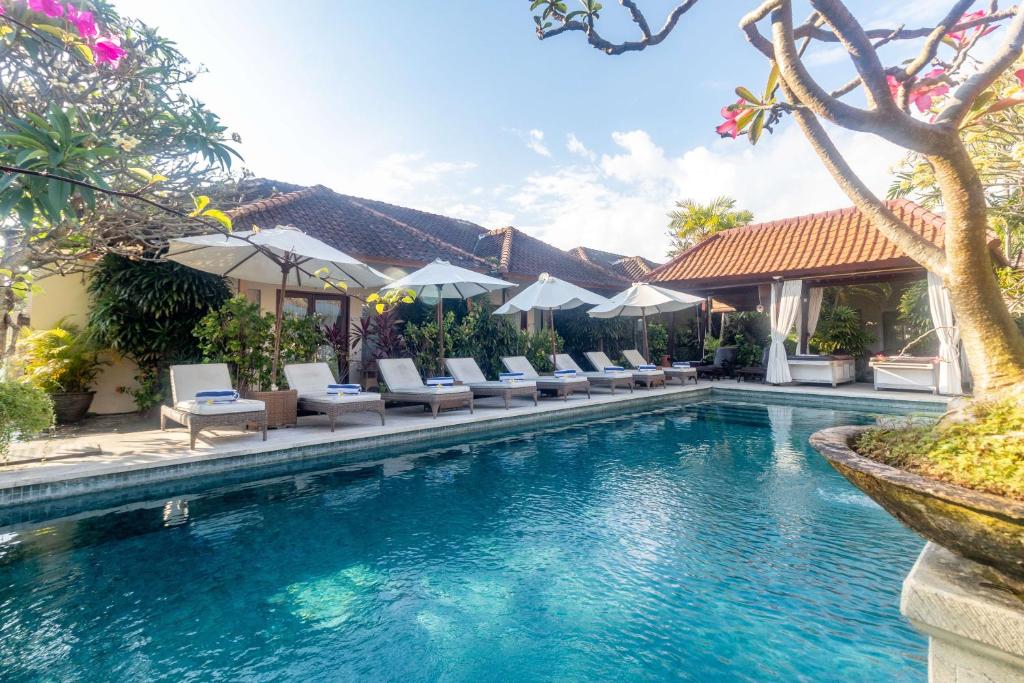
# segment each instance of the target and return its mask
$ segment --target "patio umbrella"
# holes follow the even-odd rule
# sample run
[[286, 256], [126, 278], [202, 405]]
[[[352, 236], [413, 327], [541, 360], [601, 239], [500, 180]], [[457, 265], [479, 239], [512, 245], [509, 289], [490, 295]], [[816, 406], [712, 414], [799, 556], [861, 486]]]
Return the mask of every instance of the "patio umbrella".
[[[551, 276], [547, 273], [542, 273], [537, 281], [495, 310], [495, 315], [509, 315], [534, 310], [545, 310], [549, 312], [550, 325], [554, 333], [553, 311], [575, 308], [584, 304], [595, 305], [607, 303], [606, 298], [570, 283]], [[552, 358], [557, 354], [557, 335], [552, 333]]]
[[600, 318], [627, 317], [640, 317], [643, 322], [644, 357], [650, 361], [648, 339], [647, 316], [654, 314], [673, 312], [701, 304], [705, 299], [646, 283], [634, 283], [630, 288], [614, 296], [606, 302], [588, 311], [589, 316]]
[[447, 261], [438, 259], [431, 263], [382, 288], [384, 291], [393, 290], [411, 291], [418, 296], [437, 297], [436, 312], [439, 336], [439, 361], [442, 369], [444, 362], [443, 299], [467, 299], [474, 296], [516, 286], [514, 283], [492, 277], [464, 268], [452, 265]]
[[282, 301], [277, 305], [271, 380], [276, 383], [280, 352], [280, 336], [283, 313], [283, 295], [289, 285], [299, 287], [326, 282], [361, 288], [375, 288], [389, 282], [390, 278], [358, 260], [291, 226], [280, 226], [271, 229], [196, 236], [170, 240], [167, 258], [197, 270], [267, 284], [280, 285]]

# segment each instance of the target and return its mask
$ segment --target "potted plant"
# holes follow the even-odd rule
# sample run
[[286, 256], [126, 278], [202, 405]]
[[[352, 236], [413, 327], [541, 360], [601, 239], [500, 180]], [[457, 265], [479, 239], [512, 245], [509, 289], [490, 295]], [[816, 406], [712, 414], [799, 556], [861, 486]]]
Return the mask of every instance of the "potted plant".
[[99, 350], [91, 337], [74, 325], [61, 320], [54, 328], [27, 332], [18, 345], [18, 356], [24, 381], [48, 393], [53, 403], [56, 420], [59, 424], [68, 424], [80, 421], [88, 411], [95, 393], [91, 388], [100, 370], [108, 362], [100, 359]]

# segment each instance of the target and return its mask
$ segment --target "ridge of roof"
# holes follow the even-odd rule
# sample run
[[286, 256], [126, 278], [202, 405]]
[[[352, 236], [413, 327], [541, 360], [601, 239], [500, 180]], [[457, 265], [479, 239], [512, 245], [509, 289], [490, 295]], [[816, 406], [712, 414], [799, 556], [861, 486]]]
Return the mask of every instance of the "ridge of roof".
[[239, 218], [269, 209], [290, 204], [315, 194], [322, 188], [327, 190], [322, 185], [317, 185], [290, 192], [281, 193], [268, 198], [255, 201], [231, 209], [225, 212], [233, 219]]

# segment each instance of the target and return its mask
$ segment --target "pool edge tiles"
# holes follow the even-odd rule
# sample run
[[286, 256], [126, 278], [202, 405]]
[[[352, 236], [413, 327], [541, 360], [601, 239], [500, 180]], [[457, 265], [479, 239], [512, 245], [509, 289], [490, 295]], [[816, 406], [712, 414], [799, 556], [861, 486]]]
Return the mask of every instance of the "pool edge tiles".
[[620, 396], [594, 395], [605, 400], [547, 403], [540, 411], [531, 407], [523, 412], [487, 411], [485, 415], [461, 416], [459, 421], [439, 424], [425, 420], [422, 424], [374, 434], [346, 438], [343, 426], [335, 433], [317, 431], [306, 443], [268, 445], [253, 436], [251, 442], [226, 452], [196, 454], [183, 449], [179, 456], [151, 462], [116, 462], [112, 464], [90, 464], [89, 471], [69, 473], [44, 469], [0, 472], [0, 509], [128, 489], [143, 489], [148, 486], [232, 472], [256, 470], [262, 467], [316, 460], [336, 455], [330, 465], [352, 465], [377, 459], [380, 449], [417, 442], [425, 446], [462, 435], [504, 431], [519, 426], [538, 426], [609, 414], [641, 410], [660, 405], [718, 398], [750, 402], [784, 402], [788, 404], [859, 410], [870, 408], [865, 402], [907, 412], [941, 410], [943, 404], [934, 400], [911, 400], [904, 397], [836, 395], [769, 391], [756, 389], [700, 385]]

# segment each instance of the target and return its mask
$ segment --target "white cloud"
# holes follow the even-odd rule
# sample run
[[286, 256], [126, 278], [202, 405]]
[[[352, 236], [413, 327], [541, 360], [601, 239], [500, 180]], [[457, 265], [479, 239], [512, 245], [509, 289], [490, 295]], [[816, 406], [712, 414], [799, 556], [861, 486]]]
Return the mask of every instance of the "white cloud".
[[398, 203], [410, 201], [426, 189], [439, 185], [441, 181], [477, 167], [475, 163], [467, 161], [431, 161], [423, 153], [393, 153], [380, 159], [373, 165], [343, 179], [334, 186], [343, 192]]
[[570, 153], [592, 160], [596, 158], [595, 153], [588, 149], [585, 145], [574, 133], [570, 132], [567, 136], [567, 140], [566, 147]]
[[526, 136], [526, 144], [529, 149], [542, 156], [547, 157], [551, 157], [551, 152], [544, 143], [544, 131], [537, 129], [531, 129]]
[[[663, 259], [667, 248], [666, 217], [677, 199], [692, 198], [703, 202], [722, 194], [735, 197], [741, 207], [752, 210], [759, 221], [849, 206], [850, 201], [843, 195], [795, 126], [788, 126], [773, 136], [766, 136], [755, 149], [744, 141], [719, 141], [671, 156], [643, 130], [612, 133], [615, 151], [602, 155], [598, 165], [571, 164], [529, 175], [509, 199], [518, 226], [559, 247], [568, 248], [581, 243], [616, 252]], [[902, 156], [899, 149], [871, 136], [833, 130], [836, 143], [872, 189], [883, 195], [890, 179], [889, 168]]]

